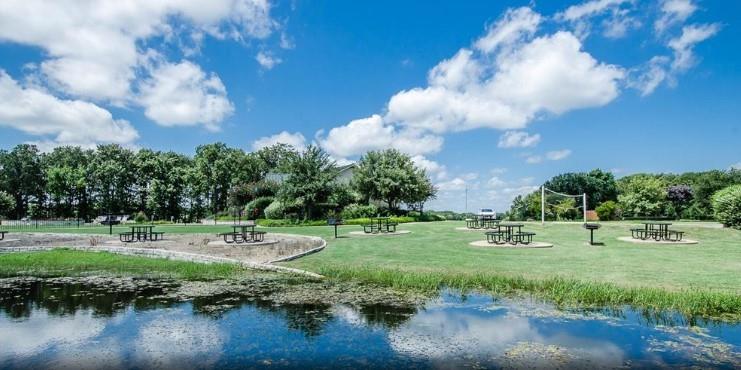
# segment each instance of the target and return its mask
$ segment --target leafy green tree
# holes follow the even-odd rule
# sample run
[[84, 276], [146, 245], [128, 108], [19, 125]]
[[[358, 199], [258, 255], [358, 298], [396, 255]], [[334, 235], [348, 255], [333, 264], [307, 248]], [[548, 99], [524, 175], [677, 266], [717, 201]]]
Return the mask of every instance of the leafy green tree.
[[318, 147], [311, 145], [305, 151], [290, 161], [286, 167], [288, 176], [284, 181], [278, 195], [280, 201], [284, 204], [294, 204], [298, 206], [301, 212], [300, 216], [304, 219], [311, 219], [318, 216], [319, 204], [326, 204], [335, 187], [335, 180], [338, 174], [334, 161], [330, 159], [329, 155]]
[[287, 172], [287, 165], [299, 155], [299, 154], [293, 146], [283, 143], [279, 143], [274, 145], [260, 149], [254, 153], [261, 161], [265, 167], [265, 172], [280, 172], [282, 173]]
[[13, 212], [15, 205], [15, 200], [11, 195], [4, 191], [0, 191], [0, 217], [6, 217]]
[[385, 202], [390, 211], [398, 210], [400, 203], [415, 204], [423, 203], [434, 196], [436, 192], [424, 170], [417, 168], [411, 158], [395, 149], [388, 149], [383, 151], [371, 151], [362, 156], [358, 163], [353, 176], [352, 185], [365, 199], [366, 203], [372, 200], [380, 200]]
[[545, 183], [545, 187], [557, 192], [574, 195], [587, 193], [587, 209], [593, 209], [598, 204], [602, 203], [609, 200], [617, 200], [618, 191], [616, 182], [613, 174], [599, 169], [595, 169], [587, 173], [566, 173], [555, 176]]
[[220, 142], [211, 144], [203, 145], [197, 147], [194, 159], [196, 168], [203, 182], [204, 198], [208, 201], [208, 206], [215, 215], [220, 210], [226, 209], [227, 204], [228, 192], [231, 185], [234, 166], [232, 153], [233, 149], [228, 148], [225, 144]]
[[610, 200], [603, 203], [596, 207], [596, 212], [600, 220], [605, 221], [609, 221], [617, 219], [618, 210], [618, 206], [616, 202]]
[[623, 207], [624, 213], [633, 217], [663, 216], [667, 205], [666, 194], [666, 184], [659, 178], [647, 176], [633, 176], [624, 181], [621, 180], [619, 184], [621, 194], [618, 196], [619, 202]]
[[741, 185], [733, 185], [716, 192], [712, 197], [712, 206], [713, 204], [715, 218], [726, 226], [741, 229]]
[[78, 217], [85, 219], [91, 216], [90, 188], [91, 184], [88, 174], [88, 167], [94, 152], [89, 150], [84, 150], [79, 147], [63, 146], [57, 148], [41, 157], [46, 179], [45, 184], [45, 190], [49, 199], [49, 206], [52, 216], [65, 218]]
[[99, 145], [96, 152], [91, 161], [89, 171], [93, 185], [92, 190], [98, 199], [98, 212], [101, 214], [109, 212], [114, 213], [131, 213], [136, 209], [131, 200], [135, 194], [135, 185], [137, 173], [134, 169], [134, 152], [117, 144]]
[[21, 144], [13, 148], [10, 152], [4, 153], [0, 158], [0, 168], [3, 172], [2, 181], [3, 179], [2, 189], [8, 193], [13, 197], [15, 205], [12, 213], [15, 218], [20, 218], [29, 214], [29, 206], [32, 202], [39, 207], [43, 204], [45, 192], [44, 191], [45, 180], [43, 168], [41, 161], [41, 156], [36, 146], [28, 144]]

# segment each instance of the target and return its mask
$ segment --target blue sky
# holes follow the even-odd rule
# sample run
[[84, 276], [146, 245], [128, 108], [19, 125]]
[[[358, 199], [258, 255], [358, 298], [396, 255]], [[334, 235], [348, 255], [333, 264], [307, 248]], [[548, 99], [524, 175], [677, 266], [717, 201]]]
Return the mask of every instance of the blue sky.
[[65, 144], [90, 146], [110, 142], [192, 154], [196, 145], [217, 141], [248, 150], [279, 141], [296, 145], [319, 144], [340, 162], [356, 160], [364, 151], [394, 147], [413, 155], [419, 165], [427, 168], [441, 192], [430, 208], [463, 210], [465, 188], [469, 193], [469, 209], [487, 206], [503, 211], [515, 195], [527, 192], [556, 173], [601, 168], [620, 176], [637, 172], [680, 172], [741, 166], [739, 103], [741, 91], [738, 41], [741, 3], [715, 0], [655, 0], [408, 2], [269, 2], [265, 0], [133, 1], [130, 7], [114, 1], [12, 1], [0, 5], [0, 148], [9, 148], [21, 142], [35, 142], [45, 150]]

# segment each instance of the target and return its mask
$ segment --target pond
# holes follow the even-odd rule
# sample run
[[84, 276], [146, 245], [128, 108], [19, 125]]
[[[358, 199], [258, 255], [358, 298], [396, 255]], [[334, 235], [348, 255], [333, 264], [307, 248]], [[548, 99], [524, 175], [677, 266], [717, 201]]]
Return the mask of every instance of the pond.
[[448, 290], [422, 304], [407, 305], [369, 304], [306, 304], [284, 303], [263, 299], [263, 295], [237, 294], [216, 294], [185, 299], [169, 293], [178, 283], [163, 281], [141, 281], [117, 284], [64, 279], [22, 279], [0, 285], [0, 368], [227, 368], [247, 365], [260, 368], [376, 368], [381, 367], [448, 368], [470, 367], [587, 368], [699, 366], [730, 369], [741, 367], [741, 326], [721, 323], [694, 322], [690, 326], [679, 316], [629, 310], [559, 310], [547, 304], [521, 299], [508, 299]]

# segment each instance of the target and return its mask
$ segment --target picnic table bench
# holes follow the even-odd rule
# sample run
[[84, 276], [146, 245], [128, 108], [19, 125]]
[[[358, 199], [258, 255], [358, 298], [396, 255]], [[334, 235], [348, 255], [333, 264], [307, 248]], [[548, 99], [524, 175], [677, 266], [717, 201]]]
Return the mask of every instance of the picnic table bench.
[[480, 217], [482, 218], [475, 218], [471, 219], [471, 218], [466, 219], [466, 228], [478, 229], [482, 228], [487, 229], [496, 228], [500, 221], [496, 219], [492, 218], [486, 218]]
[[362, 225], [365, 233], [376, 233], [380, 232], [383, 233], [392, 232], [396, 232], [397, 222], [390, 221], [390, 217], [370, 217], [371, 223]]
[[250, 222], [243, 225], [232, 225], [233, 232], [218, 233], [218, 236], [222, 236], [225, 243], [230, 244], [235, 243], [237, 244], [253, 242], [260, 242], [264, 241], [264, 237], [267, 233], [263, 231], [255, 231], [256, 224], [254, 222]]
[[684, 232], [669, 229], [669, 226], [673, 223], [664, 221], [645, 221], [641, 223], [645, 226], [641, 228], [631, 228], [631, 236], [635, 239], [647, 240], [652, 239], [656, 241], [666, 241], [677, 242], [682, 240]]
[[135, 226], [131, 226], [131, 231], [122, 233], [119, 234], [119, 240], [122, 242], [128, 242], [126, 243], [137, 241], [137, 242], [152, 241], [158, 241], [164, 239], [164, 232], [155, 232], [153, 229], [156, 227], [152, 225], [137, 225]]
[[[533, 238], [536, 234], [532, 232], [523, 232], [522, 228], [525, 224], [515, 223], [499, 223], [496, 225], [497, 231], [491, 231], [484, 233], [487, 237], [487, 242], [491, 244], [503, 244], [507, 243], [516, 245], [521, 244], [526, 245], [532, 243]], [[515, 233], [515, 227], [517, 230]]]

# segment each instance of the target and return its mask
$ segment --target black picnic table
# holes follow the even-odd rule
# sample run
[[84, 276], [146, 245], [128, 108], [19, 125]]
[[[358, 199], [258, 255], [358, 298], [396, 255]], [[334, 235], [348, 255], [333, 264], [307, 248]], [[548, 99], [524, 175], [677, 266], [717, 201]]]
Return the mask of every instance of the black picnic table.
[[377, 225], [377, 230], [380, 232], [388, 232], [388, 225], [390, 218], [391, 217], [384, 217], [378, 216], [376, 217], [372, 217], [371, 219], [371, 223], [376, 223]]
[[222, 233], [218, 235], [223, 237], [225, 242], [229, 244], [233, 243], [242, 244], [240, 243], [260, 242], [264, 240], [265, 232], [255, 232], [256, 223], [252, 222], [247, 224], [239, 224], [231, 225], [233, 231], [230, 233]]
[[138, 241], [140, 242], [145, 241], [157, 241], [163, 233], [154, 232], [155, 225], [137, 225], [133, 226], [130, 226], [131, 230], [130, 232], [120, 234], [121, 241], [129, 242]]
[[647, 236], [649, 231], [658, 231], [658, 237], [663, 240], [668, 240], [669, 236], [669, 227], [673, 223], [664, 221], [645, 221], [641, 223], [644, 225]]
[[522, 233], [522, 227], [524, 227], [524, 224], [520, 223], [500, 223], [498, 224], [497, 225], [498, 231], [502, 231], [502, 227], [503, 228], [507, 230], [503, 232], [506, 234], [505, 239], [508, 243], [512, 243], [512, 236], [514, 233], [514, 228], [518, 228], [518, 233]]

